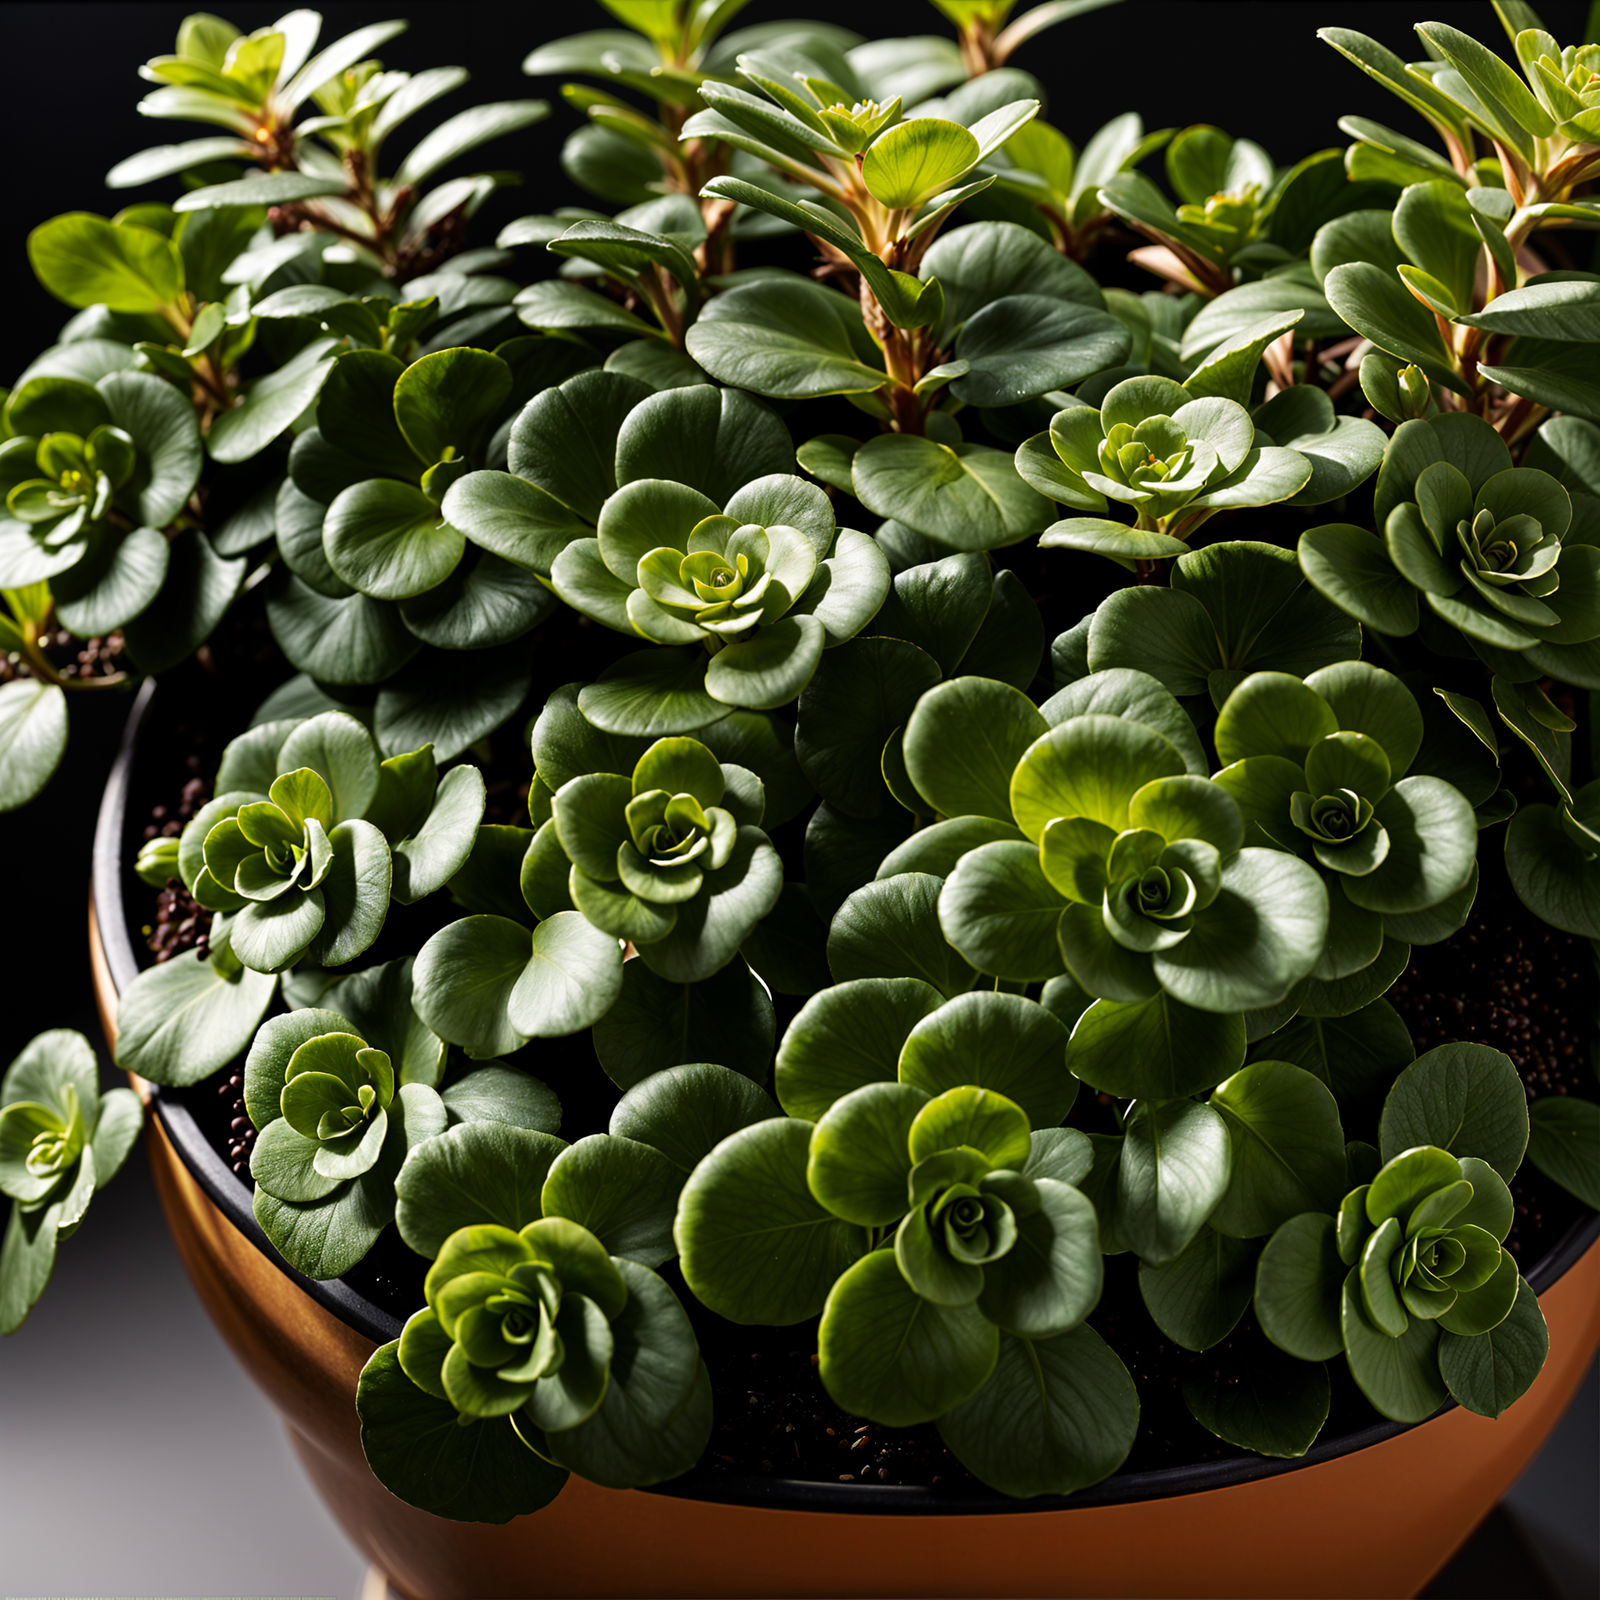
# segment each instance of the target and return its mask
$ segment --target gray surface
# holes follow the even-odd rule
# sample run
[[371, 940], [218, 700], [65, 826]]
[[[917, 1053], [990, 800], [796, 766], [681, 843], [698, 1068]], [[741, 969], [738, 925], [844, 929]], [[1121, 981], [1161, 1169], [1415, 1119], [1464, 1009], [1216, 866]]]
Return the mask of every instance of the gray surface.
[[1600, 1365], [1598, 1361], [1590, 1370], [1563, 1419], [1544, 1448], [1509, 1491], [1502, 1504], [1516, 1522], [1562, 1600], [1593, 1600], [1600, 1591], [1600, 1536], [1596, 1533], [1600, 1494]]
[[0, 1348], [0, 1594], [35, 1596], [306, 1596], [358, 1600], [367, 1566], [313, 1493], [274, 1413], [221, 1342], [190, 1286], [160, 1213], [142, 1148], [110, 1187], [96, 1197], [82, 1231], [62, 1247], [53, 1283], [25, 1326]]

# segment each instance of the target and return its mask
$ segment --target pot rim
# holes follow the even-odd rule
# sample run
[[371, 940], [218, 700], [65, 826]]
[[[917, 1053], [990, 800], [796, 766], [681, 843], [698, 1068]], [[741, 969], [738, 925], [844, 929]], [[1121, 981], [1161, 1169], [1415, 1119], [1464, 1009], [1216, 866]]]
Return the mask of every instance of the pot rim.
[[[1049, 1512], [1143, 1502], [1234, 1487], [1318, 1465], [1395, 1438], [1457, 1407], [1452, 1399], [1422, 1423], [1383, 1422], [1316, 1444], [1300, 1458], [1239, 1457], [1133, 1473], [1119, 1473], [1067, 1496], [1043, 1495], [1022, 1502], [983, 1487], [833, 1483], [696, 1469], [644, 1491], [665, 1496], [781, 1510], [872, 1515], [981, 1515]], [[273, 1248], [253, 1214], [250, 1189], [229, 1168], [201, 1132], [187, 1106], [161, 1086], [140, 1080], [141, 1090], [180, 1159], [218, 1210], [288, 1279], [348, 1327], [380, 1346], [400, 1337], [402, 1322], [338, 1279], [313, 1281], [289, 1266]], [[147, 677], [135, 697], [99, 808], [92, 848], [91, 907], [111, 984], [119, 996], [140, 970], [129, 933], [123, 884], [132, 857], [127, 849], [128, 803], [135, 754], [153, 703], [157, 680]], [[1538, 1294], [1562, 1277], [1600, 1237], [1600, 1212], [1576, 1219], [1553, 1248], [1524, 1274]]]

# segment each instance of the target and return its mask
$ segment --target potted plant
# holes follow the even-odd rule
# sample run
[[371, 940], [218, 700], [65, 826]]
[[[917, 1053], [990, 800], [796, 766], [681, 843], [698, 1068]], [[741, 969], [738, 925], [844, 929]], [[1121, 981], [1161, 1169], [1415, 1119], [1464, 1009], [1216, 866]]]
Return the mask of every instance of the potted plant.
[[[1593, 739], [1600, 613], [1600, 398], [1589, 376], [1596, 278], [1569, 265], [1600, 158], [1589, 102], [1600, 46], [1562, 46], [1525, 6], [1498, 6], [1517, 67], [1458, 30], [1426, 23], [1421, 67], [1338, 27], [1326, 41], [1424, 115], [1442, 150], [1367, 120], [1293, 167], [1207, 123], [1148, 135], [1131, 112], [1074, 148], [1012, 53], [1063, 11], [938, 1], [956, 35], [874, 43], [833, 24], [734, 22], [737, 8], [606, 0], [616, 27], [539, 46], [526, 70], [577, 78], [565, 167], [612, 209], [527, 214], [472, 251], [463, 231], [503, 174], [430, 180], [449, 162], [546, 114], [534, 100], [460, 111], [391, 159], [387, 139], [461, 78], [383, 69], [392, 23], [322, 45], [308, 12], [251, 33], [192, 16], [142, 108], [225, 131], [121, 161], [112, 185], [182, 177], [177, 199], [43, 223], [28, 246], [41, 282], [78, 312], [5, 401], [6, 802], [42, 788], [65, 741], [61, 631], [92, 639], [90, 683], [150, 673], [101, 814], [93, 941], [107, 1034], [156, 1112], [148, 1142], [175, 1234], [211, 1312], [281, 1407], [318, 1487], [405, 1593], [525, 1592], [531, 1551], [557, 1590], [641, 1584], [640, 1547], [594, 1556], [594, 1530], [630, 1520], [681, 1554], [691, 1586], [752, 1587], [702, 1564], [704, 1546], [784, 1552], [771, 1593], [847, 1551], [877, 1588], [1059, 1590], [1062, 1552], [1084, 1545], [1084, 1591], [1162, 1582], [1126, 1569], [1126, 1539], [1197, 1555], [1228, 1592], [1282, 1592], [1307, 1551], [1247, 1551], [1217, 1498], [1195, 1524], [1186, 1496], [1230, 1485], [1245, 1519], [1325, 1524], [1317, 1569], [1419, 1586], [1527, 1459], [1591, 1353], [1599, 1130], [1591, 1061], [1600, 886]], [[57, 1030], [28, 1047], [0, 1088], [0, 1184], [14, 1200], [0, 1271], [4, 1326], [18, 1327], [138, 1122], [133, 1098], [84, 1078], [82, 1042]], [[1353, 1542], [1326, 1509], [1386, 1474], [1436, 1483], [1427, 1511], [1397, 1495]], [[955, 1561], [968, 1516], [1002, 1534], [998, 1570]], [[1524, 937], [1539, 937], [1547, 982], [1520, 984]], [[188, 743], [149, 710], [185, 696]]]

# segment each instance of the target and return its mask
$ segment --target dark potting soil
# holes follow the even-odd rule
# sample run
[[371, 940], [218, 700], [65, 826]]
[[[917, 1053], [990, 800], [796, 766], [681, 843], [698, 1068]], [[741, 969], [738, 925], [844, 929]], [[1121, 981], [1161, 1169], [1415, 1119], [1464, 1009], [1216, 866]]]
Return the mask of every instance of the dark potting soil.
[[[1536, 923], [1522, 910], [1498, 865], [1487, 863], [1478, 899], [1468, 925], [1448, 942], [1419, 949], [1388, 996], [1410, 1028], [1418, 1054], [1450, 1040], [1475, 1040], [1505, 1051], [1522, 1076], [1529, 1098], [1592, 1090], [1588, 1051], [1600, 987], [1587, 943]], [[896, 1485], [975, 1485], [975, 1481], [945, 1448], [934, 1425], [892, 1429], [843, 1412], [829, 1397], [818, 1376], [816, 1319], [778, 1330], [734, 1325], [698, 1306], [671, 1262], [660, 1269], [690, 1311], [712, 1379], [717, 1422], [701, 1467], [716, 1474]], [[1139, 1392], [1142, 1418], [1124, 1471], [1136, 1472], [1247, 1455], [1195, 1423], [1182, 1396], [1185, 1381], [1239, 1383], [1262, 1340], [1248, 1311], [1227, 1339], [1199, 1354], [1174, 1345], [1153, 1323], [1142, 1305], [1134, 1257], [1107, 1257], [1104, 1293], [1089, 1321], [1125, 1362]], [[254, 698], [231, 696], [229, 716], [186, 700], [184, 720], [155, 727], [141, 755], [142, 792], [164, 796], [141, 820], [130, 817], [130, 839], [176, 833], [205, 799], [225, 741], [208, 729], [236, 726], [240, 703], [253, 704], [273, 686], [269, 681]], [[600, 1072], [586, 1040], [536, 1041], [514, 1059], [561, 1095], [566, 1137], [603, 1130], [618, 1094]], [[1527, 1163], [1512, 1184], [1518, 1214], [1507, 1245], [1525, 1269], [1551, 1249], [1582, 1207]], [[390, 1228], [344, 1282], [402, 1320], [421, 1306], [425, 1263]], [[206, 1137], [246, 1182], [253, 1130], [245, 1117], [237, 1062], [225, 1075], [181, 1093]], [[531, 761], [519, 721], [477, 751], [491, 795], [486, 821], [525, 826]], [[146, 939], [158, 961], [203, 941], [210, 919], [175, 882], [159, 891], [132, 884], [130, 906], [149, 907]], [[412, 952], [434, 930], [460, 913], [441, 895], [436, 906], [393, 907], [372, 960]], [[1331, 1413], [1320, 1437], [1327, 1441], [1381, 1422], [1338, 1360], [1329, 1363]], [[1109, 1098], [1083, 1092], [1068, 1121], [1088, 1131], [1115, 1132]], [[1377, 1140], [1357, 1112], [1346, 1135]], [[798, 1006], [779, 995], [780, 1028]]]

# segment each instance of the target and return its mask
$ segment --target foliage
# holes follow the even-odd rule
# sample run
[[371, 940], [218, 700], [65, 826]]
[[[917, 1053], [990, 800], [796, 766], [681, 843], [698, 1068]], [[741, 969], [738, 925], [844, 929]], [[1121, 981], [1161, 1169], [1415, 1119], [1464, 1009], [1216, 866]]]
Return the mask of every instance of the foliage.
[[143, 1124], [143, 1106], [132, 1090], [122, 1087], [100, 1092], [98, 1064], [89, 1042], [75, 1030], [54, 1029], [35, 1036], [7, 1069], [0, 1086], [0, 1191], [12, 1201], [0, 1257], [0, 1333], [13, 1334], [26, 1320], [51, 1278], [59, 1244], [80, 1228], [95, 1193], [115, 1176], [131, 1150]]
[[[1596, 46], [1560, 47], [1524, 5], [1502, 5], [1517, 66], [1453, 29], [1423, 23], [1424, 63], [1339, 27], [1322, 37], [1428, 121], [1444, 151], [1364, 119], [1293, 164], [1210, 123], [1158, 129], [1133, 110], [1092, 131], [1015, 61], [1026, 42], [1094, 1], [936, 0], [926, 37], [884, 42], [812, 21], [746, 23], [740, 1], [604, 0], [606, 26], [540, 44], [524, 62], [573, 112], [560, 160], [597, 208], [534, 209], [473, 250], [465, 227], [509, 172], [450, 175], [490, 139], [526, 136], [543, 101], [471, 106], [391, 155], [403, 125], [466, 80], [460, 68], [391, 71], [372, 58], [404, 25], [377, 21], [318, 51], [312, 12], [249, 34], [197, 15], [147, 68], [146, 115], [207, 124], [207, 134], [119, 162], [112, 187], [181, 180], [168, 202], [44, 221], [27, 245], [40, 282], [76, 314], [15, 381], [0, 410], [0, 807], [25, 804], [61, 762], [71, 697], [174, 669], [255, 607], [291, 671], [223, 752], [210, 801], [129, 863], [139, 882], [192, 897], [206, 941], [142, 972], [121, 997], [117, 1064], [176, 1090], [240, 1061], [256, 1219], [295, 1271], [339, 1277], [395, 1226], [425, 1305], [363, 1371], [356, 1404], [373, 1473], [408, 1503], [445, 1517], [501, 1522], [548, 1504], [570, 1473], [626, 1489], [685, 1473], [711, 1437], [712, 1386], [691, 1321], [813, 1326], [820, 1378], [840, 1407], [892, 1427], [929, 1423], [978, 1480], [1010, 1496], [1071, 1493], [1119, 1470], [1139, 1431], [1139, 1390], [1100, 1311], [1106, 1255], [1122, 1255], [1161, 1342], [1218, 1355], [1180, 1385], [1195, 1421], [1236, 1449], [1294, 1459], [1320, 1437], [1340, 1357], [1379, 1414], [1418, 1422], [1447, 1400], [1496, 1416], [1533, 1382], [1546, 1347], [1537, 1301], [1503, 1246], [1524, 1153], [1585, 1205], [1595, 1202], [1593, 1091], [1533, 1101], [1499, 1051], [1457, 1041], [1417, 1054], [1388, 992], [1411, 955], [1468, 927], [1482, 883], [1504, 879], [1547, 925], [1600, 941], [1600, 404], [1596, 283], [1562, 246], [1600, 223]], [[14, 1201], [0, 1273], [5, 1328], [27, 1315], [64, 1237], [139, 1125], [128, 1090], [100, 1097], [81, 1040], [36, 1039], [0, 1089], [0, 1184]], [[66, 659], [91, 638], [114, 655], [104, 673]]]

